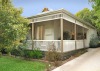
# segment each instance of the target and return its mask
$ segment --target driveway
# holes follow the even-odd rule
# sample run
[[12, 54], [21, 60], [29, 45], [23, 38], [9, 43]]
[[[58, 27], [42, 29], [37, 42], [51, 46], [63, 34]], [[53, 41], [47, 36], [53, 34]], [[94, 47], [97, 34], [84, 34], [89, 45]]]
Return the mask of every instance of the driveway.
[[72, 60], [57, 68], [51, 71], [100, 71], [100, 48], [91, 48], [87, 50], [89, 51], [84, 54]]

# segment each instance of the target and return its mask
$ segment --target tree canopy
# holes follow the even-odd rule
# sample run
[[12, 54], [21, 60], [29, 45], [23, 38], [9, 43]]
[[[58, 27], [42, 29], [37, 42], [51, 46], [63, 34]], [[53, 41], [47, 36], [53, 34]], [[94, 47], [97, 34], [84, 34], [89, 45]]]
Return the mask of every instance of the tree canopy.
[[12, 4], [10, 0], [0, 0], [0, 6], [1, 4], [0, 9], [0, 48], [6, 47], [7, 48], [11, 48], [15, 46], [19, 45], [21, 40], [25, 40], [28, 29], [28, 22], [29, 24], [28, 20], [21, 16], [22, 12], [22, 9], [20, 8], [15, 8]]
[[93, 10], [92, 10], [94, 15], [93, 16], [95, 17], [94, 20], [95, 18], [94, 22], [97, 28], [100, 30], [100, 0], [90, 0], [92, 3]]
[[87, 22], [92, 23], [91, 18], [92, 18], [92, 14], [91, 10], [87, 9], [89, 8], [84, 8], [84, 9], [80, 11], [77, 13], [76, 12], [76, 16], [82, 19]]
[[88, 22], [97, 28], [98, 31], [100, 31], [100, 0], [89, 0], [89, 1], [92, 5], [92, 10], [90, 10], [87, 8], [85, 8], [77, 13], [76, 12], [76, 16], [77, 16], [87, 22]]
[[92, 2], [92, 6], [93, 10], [92, 8], [93, 17], [92, 21], [97, 29], [98, 30], [98, 34], [100, 38], [100, 0], [89, 0], [90, 2], [91, 4]]

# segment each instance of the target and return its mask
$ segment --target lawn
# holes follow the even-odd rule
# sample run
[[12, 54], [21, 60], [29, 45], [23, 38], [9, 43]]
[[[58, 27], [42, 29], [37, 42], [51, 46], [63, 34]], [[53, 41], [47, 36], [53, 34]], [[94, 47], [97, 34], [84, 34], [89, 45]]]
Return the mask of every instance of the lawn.
[[17, 58], [10, 57], [4, 56], [3, 55], [0, 59], [0, 71], [44, 71], [46, 67], [46, 64], [41, 62], [35, 61], [29, 61]]

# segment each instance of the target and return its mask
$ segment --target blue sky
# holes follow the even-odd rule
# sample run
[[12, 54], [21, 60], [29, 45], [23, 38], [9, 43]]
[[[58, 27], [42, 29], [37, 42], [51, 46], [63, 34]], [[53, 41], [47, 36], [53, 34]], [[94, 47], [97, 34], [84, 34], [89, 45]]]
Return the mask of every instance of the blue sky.
[[92, 9], [90, 4], [89, 4], [88, 0], [13, 0], [13, 2], [14, 6], [20, 8], [18, 7], [22, 7], [23, 8], [23, 12], [22, 16], [27, 17], [35, 15], [41, 12], [44, 7], [46, 7], [50, 9], [51, 10], [57, 10], [63, 8], [67, 10], [73, 14], [74, 14], [79, 11], [83, 9], [83, 8], [87, 8]]

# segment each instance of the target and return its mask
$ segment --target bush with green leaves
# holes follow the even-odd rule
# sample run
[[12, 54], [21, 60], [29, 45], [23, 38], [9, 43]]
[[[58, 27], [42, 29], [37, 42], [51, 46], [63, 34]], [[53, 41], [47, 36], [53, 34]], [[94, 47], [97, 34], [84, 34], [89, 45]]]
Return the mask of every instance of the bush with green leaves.
[[33, 58], [37, 58], [35, 59], [42, 58], [43, 57], [43, 53], [41, 52], [39, 48], [36, 48], [33, 50], [34, 54]]
[[35, 50], [24, 50], [24, 55], [22, 55], [26, 58], [35, 58], [36, 59], [44, 57], [43, 56], [42, 52], [37, 48], [33, 49]]
[[0, 58], [1, 56], [1, 48], [0, 50]]
[[27, 47], [27, 43], [28, 45], [27, 40], [22, 40], [24, 41], [20, 41], [20, 46], [19, 44], [16, 48], [16, 46], [12, 48], [11, 53], [12, 55], [19, 56], [23, 56], [24, 55], [24, 51]]
[[3, 54], [7, 54], [8, 52], [7, 53], [7, 48], [1, 48], [1, 53]]
[[0, 56], [1, 58], [2, 54], [0, 51]]
[[93, 35], [90, 41], [90, 44], [89, 44], [91, 48], [94, 48], [98, 46], [99, 41], [98, 37], [94, 37], [94, 35]]
[[46, 52], [46, 60], [48, 60], [50, 62], [54, 62], [54, 66], [60, 66], [61, 65], [61, 61], [63, 58], [61, 53], [57, 51], [57, 49], [54, 43], [53, 44], [53, 41], [51, 45], [49, 45], [48, 52]]
[[60, 61], [61, 59], [61, 53], [58, 52], [56, 47], [54, 43], [52, 42], [50, 46], [49, 44], [48, 52], [46, 52], [46, 59], [49, 61], [55, 62], [56, 61]]
[[14, 47], [11, 51], [11, 55], [20, 56], [22, 56], [23, 51], [21, 49], [17, 48], [15, 49]]
[[98, 36], [99, 40], [98, 47], [100, 47], [100, 35], [99, 38]]
[[60, 61], [61, 59], [61, 53], [60, 53], [56, 51], [52, 51], [54, 50], [46, 52], [46, 59], [49, 61], [55, 62], [56, 61]]
[[11, 50], [9, 49], [11, 49], [15, 46], [16, 46], [20, 45], [20, 41], [23, 40], [27, 39], [26, 38], [26, 34], [27, 35], [29, 29], [28, 24], [29, 26], [29, 20], [26, 18], [21, 16], [22, 12], [22, 9], [20, 8], [15, 8], [12, 3], [12, 0], [6, 1], [8, 0], [1, 0], [3, 1], [0, 0], [0, 49], [2, 47], [3, 48], [7, 48], [8, 53], [10, 53]]
[[33, 58], [34, 55], [32, 50], [24, 50], [24, 52], [23, 56], [26, 58]]
[[98, 46], [99, 48], [100, 46], [100, 41], [99, 39]]

